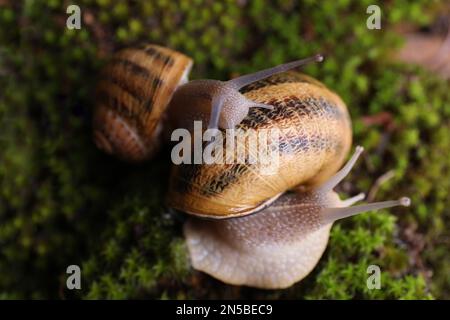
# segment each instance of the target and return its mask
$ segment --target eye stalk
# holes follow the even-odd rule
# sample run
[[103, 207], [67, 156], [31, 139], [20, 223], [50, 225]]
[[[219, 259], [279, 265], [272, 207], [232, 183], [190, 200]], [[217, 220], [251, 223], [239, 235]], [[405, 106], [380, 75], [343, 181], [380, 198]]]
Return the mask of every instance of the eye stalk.
[[[337, 220], [359, 214], [364, 212], [378, 210], [398, 206], [410, 206], [411, 200], [407, 197], [403, 197], [397, 200], [392, 200], [372, 203], [351, 207], [355, 203], [364, 199], [365, 195], [361, 193], [353, 197], [345, 200], [340, 200], [336, 194], [337, 200], [332, 201], [335, 207], [328, 207], [323, 210], [322, 217], [323, 223], [331, 223]], [[357, 146], [353, 155], [340, 171], [339, 171], [327, 181], [314, 191], [322, 199], [333, 198], [330, 194], [334, 193], [333, 188], [347, 176], [363, 151], [364, 150], [362, 146]]]
[[298, 67], [306, 65], [310, 63], [317, 62], [322, 62], [324, 58], [322, 54], [316, 54], [314, 56], [286, 63], [270, 68], [262, 70], [246, 75], [227, 81], [227, 83], [233, 87], [238, 90], [245, 86], [255, 82], [266, 78], [279, 73], [285, 72]]
[[216, 89], [216, 93], [212, 95], [211, 104], [211, 110], [208, 128], [211, 129], [217, 129], [219, 125], [219, 119], [225, 104], [238, 104], [241, 109], [241, 113], [244, 117], [228, 117], [233, 119], [227, 122], [231, 128], [239, 123], [248, 113], [249, 108], [254, 107], [273, 109], [273, 106], [260, 103], [248, 99], [238, 91], [242, 88], [257, 81], [262, 80], [271, 76], [277, 74], [314, 62], [322, 62], [324, 58], [322, 54], [317, 54], [308, 58], [290, 62], [242, 76], [225, 82], [221, 82]]

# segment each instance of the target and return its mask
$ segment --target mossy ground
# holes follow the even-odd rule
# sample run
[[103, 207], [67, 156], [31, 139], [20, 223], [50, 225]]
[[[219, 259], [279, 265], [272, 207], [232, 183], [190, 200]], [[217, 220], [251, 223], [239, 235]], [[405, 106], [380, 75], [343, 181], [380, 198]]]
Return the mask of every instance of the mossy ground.
[[[403, 20], [421, 26], [429, 23], [441, 4], [427, 1], [359, 1], [347, 0], [307, 1], [211, 1], [201, 0], [173, 1], [163, 0], [143, 1], [79, 0], [83, 18], [81, 31], [65, 29], [67, 2], [61, 0], [39, 1], [6, 1], [0, 3], [0, 295], [4, 298], [326, 298], [450, 298], [450, 211], [449, 189], [450, 185], [450, 93], [448, 83], [415, 67], [388, 62], [389, 51], [401, 44], [392, 27]], [[184, 216], [172, 213], [163, 206], [169, 165], [168, 150], [163, 150], [158, 158], [140, 166], [127, 165], [98, 152], [91, 140], [92, 91], [98, 71], [112, 51], [139, 42], [159, 43], [184, 52], [195, 59], [192, 77], [224, 79], [320, 52], [328, 54], [324, 63], [307, 67], [305, 72], [319, 79], [341, 95], [348, 105], [354, 125], [354, 142], [367, 148], [362, 160], [339, 190], [346, 195], [369, 190], [378, 177], [392, 169], [393, 178], [381, 186], [375, 198], [379, 200], [407, 195], [412, 198], [412, 207], [366, 214], [337, 223], [333, 229], [327, 251], [317, 267], [308, 278], [287, 290], [267, 291], [229, 286], [192, 270], [189, 264], [181, 230]], [[82, 291], [65, 290], [66, 266], [77, 263], [82, 269]], [[366, 7], [377, 2], [383, 13], [382, 30], [367, 30], [366, 25]], [[382, 290], [368, 290], [366, 267], [371, 264], [380, 265], [382, 272]], [[387, 112], [389, 124], [374, 121], [382, 112]]]

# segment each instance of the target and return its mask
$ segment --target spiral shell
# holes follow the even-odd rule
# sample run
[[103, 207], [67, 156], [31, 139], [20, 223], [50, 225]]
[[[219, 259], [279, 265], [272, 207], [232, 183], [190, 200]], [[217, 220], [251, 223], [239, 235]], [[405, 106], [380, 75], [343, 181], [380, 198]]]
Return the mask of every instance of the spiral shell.
[[[346, 106], [338, 96], [316, 80], [296, 72], [287, 72], [266, 79], [245, 87], [242, 91], [246, 97], [257, 102], [273, 105], [275, 109], [269, 110], [257, 108], [251, 109], [248, 115], [237, 128], [243, 130], [279, 129], [281, 134], [278, 141], [279, 161], [279, 169], [273, 174], [267, 174], [261, 163], [205, 164], [183, 164], [174, 166], [171, 176], [169, 193], [167, 198], [169, 206], [181, 211], [202, 217], [219, 218], [242, 216], [255, 212], [268, 205], [284, 192], [299, 185], [312, 186], [324, 181], [340, 168], [351, 146], [351, 123]], [[247, 144], [243, 147], [248, 150]]]
[[136, 48], [126, 48], [116, 53], [104, 69], [96, 91], [96, 104], [93, 121], [94, 131], [94, 140], [99, 148], [122, 159], [135, 162], [147, 159], [156, 151], [159, 145], [159, 134], [161, 130], [161, 120], [175, 90], [178, 85], [187, 81], [187, 76], [192, 66], [192, 60], [188, 57], [173, 50], [155, 45], [144, 45]]

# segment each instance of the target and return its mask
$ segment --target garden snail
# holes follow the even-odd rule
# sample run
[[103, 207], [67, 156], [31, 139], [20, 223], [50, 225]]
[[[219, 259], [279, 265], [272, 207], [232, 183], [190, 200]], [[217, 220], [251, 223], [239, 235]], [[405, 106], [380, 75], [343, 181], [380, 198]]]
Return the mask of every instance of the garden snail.
[[[94, 138], [99, 147], [124, 159], [139, 161], [147, 158], [155, 151], [162, 123], [173, 128], [183, 127], [191, 131], [193, 119], [208, 123], [208, 128], [236, 128], [245, 133], [251, 130], [278, 129], [283, 133], [276, 146], [280, 154], [278, 169], [275, 173], [267, 174], [259, 163], [184, 164], [173, 167], [167, 201], [170, 207], [192, 215], [183, 227], [192, 264], [195, 269], [203, 271], [227, 283], [270, 289], [287, 287], [302, 279], [314, 268], [326, 247], [331, 226], [334, 221], [366, 211], [409, 204], [409, 198], [350, 207], [354, 203], [364, 198], [363, 194], [341, 201], [333, 189], [348, 173], [362, 151], [362, 147], [357, 147], [355, 153], [343, 168], [339, 171], [351, 146], [351, 124], [347, 109], [342, 100], [318, 81], [304, 75], [288, 70], [311, 61], [321, 61], [321, 55], [289, 63], [224, 82], [215, 80], [200, 80], [187, 82], [187, 75], [193, 62], [184, 55], [162, 47], [149, 45], [119, 52], [108, 66], [98, 87], [99, 99], [94, 116]], [[248, 143], [242, 147], [248, 149]]]

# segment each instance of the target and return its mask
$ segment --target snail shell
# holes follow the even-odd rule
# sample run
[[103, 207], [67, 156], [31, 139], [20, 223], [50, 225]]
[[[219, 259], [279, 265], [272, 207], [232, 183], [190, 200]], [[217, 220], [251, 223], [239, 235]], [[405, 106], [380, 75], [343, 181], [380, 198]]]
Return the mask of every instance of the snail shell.
[[142, 161], [152, 156], [159, 147], [162, 118], [176, 88], [187, 81], [187, 77], [192, 65], [192, 59], [176, 51], [156, 45], [145, 45], [137, 48], [127, 48], [117, 52], [103, 70], [96, 92], [96, 105], [93, 120], [95, 142], [98, 147], [108, 153], [113, 154], [124, 160], [135, 162]]
[[[264, 173], [265, 168], [260, 162], [255, 164], [190, 164], [174, 166], [170, 183], [170, 190], [167, 198], [170, 206], [181, 211], [203, 217], [224, 218], [242, 216], [255, 212], [266, 206], [282, 193], [301, 184], [305, 186], [317, 184], [324, 180], [337, 171], [342, 164], [351, 146], [351, 122], [345, 105], [339, 97], [319, 82], [307, 76], [293, 71], [276, 75], [248, 86], [242, 90], [247, 98], [262, 103], [273, 105], [273, 110], [253, 108], [236, 129], [244, 130], [279, 129], [282, 133], [279, 139], [278, 149], [280, 153], [279, 168], [275, 174], [269, 175]], [[248, 149], [247, 143], [244, 148]]]

